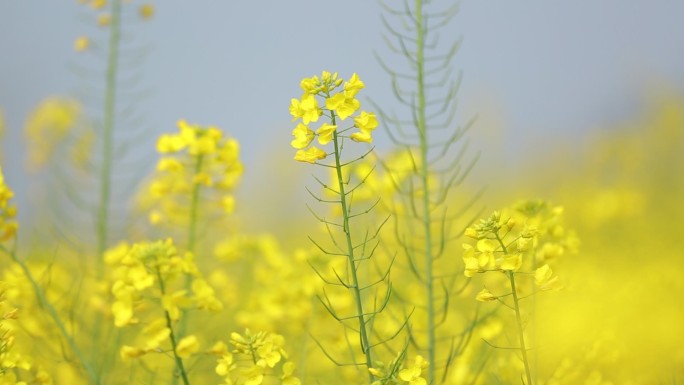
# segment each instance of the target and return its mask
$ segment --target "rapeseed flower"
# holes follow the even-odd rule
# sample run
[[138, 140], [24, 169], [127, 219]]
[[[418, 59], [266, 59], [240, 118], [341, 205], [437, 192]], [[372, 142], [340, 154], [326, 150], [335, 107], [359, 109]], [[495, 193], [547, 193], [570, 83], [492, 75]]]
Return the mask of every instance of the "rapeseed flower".
[[86, 36], [78, 36], [74, 41], [74, 50], [77, 52], [81, 52], [85, 51], [89, 48], [91, 43], [90, 39]]
[[370, 113], [363, 111], [358, 115], [360, 116], [354, 118], [355, 125], [359, 128], [360, 131], [352, 134], [350, 139], [360, 142], [372, 143], [372, 131], [378, 126], [378, 122], [374, 113]]
[[150, 4], [144, 4], [139, 7], [138, 11], [140, 16], [143, 20], [148, 20], [152, 18], [154, 16], [155, 10], [154, 6]]
[[426, 385], [427, 383], [425, 379], [421, 376], [423, 370], [427, 368], [430, 364], [421, 356], [419, 355], [414, 358], [414, 361], [412, 365], [404, 369], [399, 372], [399, 378], [403, 381], [407, 382], [411, 385]]
[[19, 310], [8, 302], [8, 292], [18, 290], [14, 285], [4, 281], [0, 281], [0, 384], [29, 384], [21, 379], [32, 378], [30, 383], [47, 384], [52, 384], [52, 378], [39, 365], [35, 365], [33, 358], [20, 352], [22, 348], [16, 349], [17, 339], [16, 331], [20, 330], [29, 323], [30, 317], [28, 320], [22, 319], [20, 328], [16, 323], [20, 319]]
[[490, 291], [485, 288], [484, 288], [477, 294], [476, 299], [478, 301], [484, 302], [489, 301], [493, 301], [497, 300], [497, 297], [490, 292]]
[[188, 358], [193, 354], [199, 351], [200, 347], [199, 341], [195, 335], [191, 335], [185, 337], [181, 339], [176, 347], [176, 353], [179, 357], [184, 358]]
[[230, 342], [236, 348], [230, 353], [224, 353], [217, 361], [215, 372], [224, 379], [226, 384], [232, 384], [236, 383], [258, 385], [264, 381], [265, 376], [270, 376], [275, 374], [273, 370], [280, 363], [282, 375], [280, 377], [283, 385], [298, 385], [302, 383], [294, 374], [295, 365], [291, 362], [285, 360], [287, 355], [284, 349], [284, 338], [278, 334], [264, 332], [252, 333], [247, 329], [243, 335], [235, 332], [230, 334]]
[[292, 134], [295, 138], [291, 143], [292, 147], [297, 149], [301, 149], [306, 147], [310, 144], [314, 137], [315, 133], [305, 125], [300, 123], [293, 129]]
[[240, 145], [235, 139], [225, 137], [217, 127], [194, 125], [180, 119], [177, 133], [160, 135], [156, 145], [157, 151], [163, 155], [157, 163], [156, 172], [139, 197], [142, 209], [148, 212], [148, 219], [151, 224], [184, 225], [191, 221], [193, 199], [205, 212], [230, 214], [234, 211], [235, 201], [232, 194], [243, 172], [243, 166], [239, 159]]
[[0, 165], [0, 242], [8, 240], [14, 237], [18, 229], [18, 225], [15, 219], [16, 215], [16, 207], [9, 202], [14, 196], [13, 192], [5, 183], [2, 167]]
[[[131, 245], [121, 244], [105, 253], [105, 262], [112, 267], [112, 282], [111, 291], [115, 299], [111, 308], [115, 326], [124, 327], [139, 324], [143, 326], [138, 338], [140, 344], [132, 346], [127, 345], [121, 348], [120, 355], [124, 358], [134, 358], [158, 349], [165, 343], [171, 341], [175, 331], [170, 328], [171, 322], [180, 320], [186, 310], [197, 309], [216, 311], [221, 309], [222, 305], [214, 295], [214, 290], [203, 280], [190, 254], [180, 255], [171, 239], [152, 242], [142, 242]], [[192, 336], [185, 336], [176, 347], [176, 355], [184, 358], [199, 351], [199, 344], [197, 338]], [[185, 289], [185, 282], [193, 278], [190, 290]]]
[[[289, 110], [293, 121], [302, 120], [291, 132], [294, 138], [290, 144], [297, 150], [294, 159], [303, 162], [314, 163], [327, 157], [327, 152], [314, 146], [307, 149], [315, 137], [319, 138], [318, 143], [323, 146], [327, 145], [338, 137], [347, 137], [357, 142], [372, 143], [372, 131], [379, 126], [375, 114], [364, 111], [354, 118], [354, 123], [351, 127], [340, 128], [339, 123], [347, 119], [359, 110], [361, 103], [356, 98], [359, 91], [364, 88], [364, 84], [355, 72], [347, 82], [336, 74], [324, 70], [320, 77], [303, 78], [300, 84], [303, 94], [300, 99], [295, 98], [291, 99]], [[325, 116], [331, 120], [324, 123], [318, 128], [314, 130], [309, 125], [318, 121], [321, 116]], [[347, 135], [346, 131], [354, 127], [358, 128], [358, 132]]]
[[326, 152], [316, 147], [312, 147], [306, 150], [298, 150], [295, 155], [294, 159], [303, 162], [314, 163], [318, 160], [322, 160], [327, 156]]
[[59, 144], [63, 142], [69, 134], [73, 132], [80, 120], [84, 118], [81, 104], [74, 99], [59, 97], [52, 97], [43, 101], [30, 115], [24, 127], [24, 134], [27, 140], [29, 148], [29, 163], [32, 168], [40, 167], [48, 161]]

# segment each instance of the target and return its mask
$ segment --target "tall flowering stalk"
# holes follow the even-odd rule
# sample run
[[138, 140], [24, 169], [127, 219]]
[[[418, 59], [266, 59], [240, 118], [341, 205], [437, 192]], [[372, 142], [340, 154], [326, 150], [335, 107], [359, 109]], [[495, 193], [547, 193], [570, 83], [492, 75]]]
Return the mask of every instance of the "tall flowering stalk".
[[[274, 333], [260, 332], [254, 333], [247, 329], [244, 334], [233, 332], [230, 336], [230, 343], [235, 348], [229, 352], [224, 342], [217, 343], [214, 350], [220, 357], [215, 368], [215, 372], [224, 379], [223, 385], [257, 385], [265, 383], [274, 383], [265, 379], [274, 376], [281, 385], [301, 385], [300, 379], [294, 375], [295, 367], [294, 362], [288, 360], [288, 355], [284, 348], [285, 340], [283, 336]], [[276, 370], [278, 366], [280, 370], [280, 376]]]
[[[220, 129], [214, 126], [202, 126], [188, 123], [184, 120], [179, 120], [177, 133], [161, 135], [157, 142], [157, 151], [162, 155], [157, 164], [156, 171], [140, 198], [143, 208], [149, 212], [149, 222], [165, 231], [172, 231], [180, 226], [186, 240], [185, 249], [189, 256], [197, 255], [197, 240], [201, 218], [208, 220], [220, 218], [233, 212], [234, 206], [233, 191], [243, 173], [243, 166], [239, 159], [240, 146], [236, 139], [225, 137]], [[187, 327], [188, 317], [180, 317], [177, 327], [178, 333], [183, 334]], [[185, 277], [185, 290], [191, 289], [191, 275]]]
[[[215, 312], [222, 309], [222, 303], [216, 298], [213, 290], [198, 271], [191, 254], [180, 256], [171, 239], [162, 241], [138, 243], [130, 246], [123, 244], [107, 252], [104, 260], [113, 270], [112, 274], [113, 282], [111, 291], [116, 299], [111, 306], [115, 326], [120, 328], [144, 324], [135, 344], [121, 346], [120, 357], [126, 360], [159, 353], [170, 355], [173, 359], [177, 374], [185, 385], [190, 384], [188, 370], [184, 361], [197, 353], [200, 347], [198, 337], [193, 334], [185, 335], [179, 324], [185, 310], [196, 309]], [[191, 285], [190, 291], [185, 289], [185, 280], [190, 280]]]
[[[52, 384], [52, 379], [48, 373], [38, 365], [34, 365], [31, 358], [23, 354], [16, 352], [15, 346], [16, 342], [16, 333], [17, 325], [20, 315], [19, 309], [7, 303], [6, 298], [6, 292], [9, 288], [9, 284], [0, 280], [0, 383], [5, 384], [24, 384], [28, 383], [47, 384]], [[27, 377], [33, 377], [33, 381], [30, 382], [21, 380]]]
[[[487, 218], [466, 229], [465, 235], [474, 240], [475, 245], [469, 243], [463, 244], [464, 252], [463, 259], [465, 266], [464, 275], [468, 277], [483, 273], [502, 273], [505, 279], [494, 283], [495, 288], [483, 288], [476, 296], [477, 300], [483, 302], [498, 302], [514, 312], [518, 345], [517, 349], [520, 353], [527, 385], [532, 385], [536, 377], [528, 353], [530, 349], [525, 326], [533, 325], [534, 303], [529, 307], [526, 315], [523, 311], [522, 300], [528, 297], [534, 299], [537, 291], [558, 290], [561, 286], [559, 278], [555, 275], [549, 264], [568, 251], [575, 250], [577, 241], [573, 234], [565, 230], [561, 222], [563, 208], [552, 206], [542, 201], [531, 201], [518, 204], [503, 212], [495, 212]], [[531, 289], [520, 284], [525, 281], [530, 283]]]
[[13, 191], [5, 184], [2, 168], [0, 166], [0, 243], [15, 238], [18, 229], [18, 225], [15, 218], [17, 213], [16, 206], [10, 202], [14, 195]]
[[186, 247], [188, 252], [195, 253], [201, 214], [207, 219], [214, 219], [233, 212], [234, 206], [233, 192], [243, 172], [243, 166], [239, 159], [240, 145], [235, 139], [224, 136], [221, 130], [213, 126], [202, 126], [179, 120], [177, 133], [161, 135], [157, 142], [157, 150], [162, 156], [157, 164], [156, 172], [147, 187], [146, 194], [141, 197], [142, 205], [150, 210], [149, 221], [154, 225], [169, 228], [178, 227], [185, 228]]
[[[385, 306], [391, 289], [388, 282], [385, 299], [382, 306], [369, 310], [366, 306], [364, 292], [385, 280], [387, 276], [374, 283], [364, 283], [360, 275], [360, 269], [363, 262], [371, 258], [374, 250], [370, 243], [374, 239], [367, 234], [359, 244], [350, 221], [364, 212], [352, 211], [353, 193], [357, 186], [350, 186], [346, 167], [368, 154], [368, 152], [350, 161], [343, 160], [342, 151], [345, 141], [350, 139], [355, 142], [372, 143], [372, 135], [378, 124], [375, 113], [363, 111], [354, 116], [361, 104], [356, 98], [359, 91], [364, 88], [364, 84], [355, 73], [346, 82], [336, 74], [324, 71], [320, 78], [316, 76], [303, 79], [300, 84], [303, 94], [301, 98], [291, 100], [290, 111], [294, 121], [300, 121], [292, 132], [294, 138], [290, 144], [297, 150], [294, 159], [298, 161], [316, 164], [329, 168], [333, 171], [334, 181], [331, 186], [317, 180], [334, 199], [322, 199], [313, 194], [318, 201], [334, 204], [342, 217], [340, 222], [329, 221], [318, 217], [328, 228], [340, 229], [343, 241], [338, 243], [332, 229], [328, 231], [336, 250], [332, 251], [314, 242], [327, 255], [347, 257], [346, 277], [335, 271], [335, 278], [331, 281], [323, 279], [329, 284], [347, 289], [355, 304], [355, 315], [349, 317], [338, 314], [330, 298], [325, 293], [321, 301], [331, 315], [341, 322], [351, 319], [356, 319], [361, 348], [364, 358], [363, 363], [357, 363], [369, 369], [373, 367], [373, 343], [371, 342], [372, 322], [375, 317]], [[314, 131], [309, 127], [316, 123], [322, 118], [327, 119]], [[324, 150], [313, 144], [314, 140], [320, 146], [329, 146], [329, 150]], [[332, 156], [332, 160], [329, 164], [319, 162]], [[369, 381], [373, 383], [374, 375], [368, 370]]]
[[[101, 383], [101, 378], [92, 363], [82, 352], [71, 333], [67, 332], [67, 327], [59, 315], [53, 304], [49, 301], [45, 292], [25, 262], [16, 253], [15, 247], [7, 248], [4, 243], [11, 240], [16, 242], [16, 236], [18, 229], [18, 225], [15, 219], [16, 213], [16, 207], [10, 201], [14, 195], [13, 191], [5, 184], [2, 169], [0, 166], [0, 251], [10, 257], [12, 261], [18, 265], [26, 277], [40, 305], [44, 308], [71, 350], [79, 362], [90, 382], [97, 385]], [[1, 357], [4, 362], [6, 357]]]
[[[107, 64], [105, 83], [105, 95], [103, 104], [102, 137], [102, 160], [100, 174], [100, 195], [97, 222], [97, 255], [101, 257], [108, 246], [109, 222], [109, 208], [110, 204], [113, 149], [114, 144], [113, 137], [115, 122], [115, 117], [117, 82], [117, 76], [119, 61], [119, 48], [121, 33], [120, 29], [121, 9], [121, 0], [112, 0], [108, 24], [110, 24], [110, 32], [108, 45]], [[102, 275], [101, 270], [98, 275]]]

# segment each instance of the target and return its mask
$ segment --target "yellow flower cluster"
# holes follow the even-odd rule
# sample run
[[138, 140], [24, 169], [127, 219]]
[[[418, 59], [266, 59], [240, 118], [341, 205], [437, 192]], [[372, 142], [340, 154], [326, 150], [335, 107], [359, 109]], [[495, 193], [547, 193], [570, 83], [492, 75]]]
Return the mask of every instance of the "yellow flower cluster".
[[[562, 207], [554, 207], [542, 201], [528, 201], [517, 204], [503, 213], [495, 212], [489, 217], [466, 229], [465, 235], [475, 240], [475, 244], [463, 244], [464, 251], [465, 277], [471, 277], [475, 274], [490, 271], [518, 271], [525, 260], [529, 261], [529, 268], [533, 269], [536, 286], [540, 290], [550, 290], [560, 288], [558, 277], [554, 275], [548, 263], [557, 257], [576, 248], [577, 241], [573, 234], [566, 231], [561, 224], [563, 211]], [[475, 298], [480, 301], [495, 301], [497, 297], [484, 288]]]
[[284, 338], [279, 334], [263, 332], [252, 333], [248, 329], [243, 335], [236, 333], [231, 333], [230, 342], [235, 348], [232, 352], [225, 351], [217, 363], [215, 370], [218, 375], [224, 378], [224, 385], [259, 385], [264, 383], [265, 375], [272, 374], [278, 363], [281, 363], [279, 377], [281, 385], [300, 385], [301, 381], [294, 375], [295, 364], [287, 359], [287, 354], [284, 349]]
[[82, 106], [77, 100], [63, 97], [52, 97], [45, 100], [37, 107], [36, 107], [27, 120], [24, 129], [25, 136], [29, 145], [29, 164], [33, 169], [42, 166], [48, 161], [59, 144], [63, 142], [74, 129], [83, 115]]
[[10, 201], [14, 195], [13, 191], [5, 184], [2, 169], [0, 166], [0, 243], [14, 237], [18, 228], [18, 225], [15, 219], [16, 213], [16, 207], [10, 203]]
[[[0, 280], [0, 385], [9, 384], [17, 385], [38, 384], [52, 384], [52, 379], [49, 374], [39, 367], [35, 367], [31, 359], [13, 350], [15, 343], [15, 330], [17, 326], [8, 324], [8, 322], [15, 322], [19, 317], [19, 310], [15, 307], [9, 305], [6, 300], [7, 283]], [[32, 379], [29, 381], [22, 381], [21, 378], [28, 378]]]
[[400, 354], [387, 365], [379, 362], [374, 367], [369, 368], [369, 372], [378, 379], [371, 384], [372, 385], [399, 384], [400, 381], [413, 385], [426, 385], [427, 382], [422, 373], [425, 369], [429, 367], [429, 362], [419, 355], [415, 356], [413, 362], [410, 366], [402, 368], [405, 352]]
[[201, 198], [202, 204], [206, 207], [209, 203], [213, 212], [233, 213], [234, 199], [232, 193], [243, 172], [243, 166], [239, 159], [240, 144], [233, 138], [225, 138], [220, 130], [214, 126], [204, 127], [189, 124], [182, 120], [178, 122], [179, 134], [162, 134], [157, 143], [157, 151], [163, 155], [157, 164], [156, 173], [149, 187], [148, 205], [152, 206], [149, 217], [151, 223], [158, 224], [164, 221], [183, 223], [189, 219], [191, 205], [189, 200], [198, 198], [200, 188], [204, 187]]
[[[300, 99], [292, 98], [290, 106], [290, 113], [293, 117], [293, 121], [302, 120], [292, 131], [294, 138], [290, 144], [297, 150], [294, 159], [300, 161], [312, 163], [323, 159], [328, 155], [325, 151], [315, 146], [309, 147], [316, 136], [320, 145], [325, 145], [336, 139], [338, 135], [355, 127], [359, 130], [348, 136], [356, 142], [372, 143], [372, 131], [376, 129], [378, 124], [375, 114], [363, 111], [353, 118], [354, 124], [350, 127], [339, 130], [337, 120], [343, 121], [350, 117], [359, 109], [361, 104], [356, 98], [357, 93], [364, 88], [364, 84], [355, 73], [346, 82], [335, 73], [323, 71], [321, 77], [315, 76], [303, 79], [300, 84], [303, 94]], [[324, 113], [329, 117], [331, 123], [323, 123], [315, 132], [309, 128], [309, 123], [316, 123]], [[324, 100], [324, 107], [319, 107], [319, 99]]]
[[[140, 335], [141, 342], [138, 347], [124, 346], [121, 350], [121, 356], [125, 358], [137, 357], [153, 351], [160, 351], [160, 346], [172, 335], [171, 323], [179, 320], [184, 310], [193, 308], [214, 311], [222, 310], [222, 304], [216, 298], [213, 290], [199, 273], [191, 255], [180, 256], [171, 239], [162, 241], [137, 243], [130, 246], [125, 243], [107, 251], [104, 257], [107, 264], [113, 267], [112, 274], [113, 283], [111, 291], [115, 298], [111, 308], [116, 326], [121, 327], [141, 323], [138, 316], [150, 308], [150, 304], [161, 304], [161, 311], [156, 314], [164, 316], [150, 316], [151, 321], [147, 321]], [[176, 352], [179, 357], [186, 357], [200, 349], [196, 337], [189, 335], [180, 340], [176, 347]], [[185, 288], [185, 282], [192, 280], [190, 293]]]
[[215, 246], [214, 254], [218, 259], [235, 263], [239, 259], [253, 263], [251, 279], [260, 290], [251, 290], [239, 297], [245, 305], [235, 312], [235, 321], [241, 326], [262, 330], [278, 330], [285, 333], [302, 333], [312, 314], [312, 305], [310, 300], [319, 282], [308, 264], [310, 253], [302, 249], [289, 253], [285, 251], [274, 237], [270, 235], [257, 236], [241, 234], [222, 241]]

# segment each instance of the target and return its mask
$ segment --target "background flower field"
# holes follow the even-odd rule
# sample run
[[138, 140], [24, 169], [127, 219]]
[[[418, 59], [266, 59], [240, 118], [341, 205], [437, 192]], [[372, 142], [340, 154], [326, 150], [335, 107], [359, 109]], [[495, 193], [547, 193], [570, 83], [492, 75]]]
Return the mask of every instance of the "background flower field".
[[[622, 102], [632, 108], [598, 114], [568, 104], [566, 111], [588, 115], [545, 130], [516, 131], [516, 114], [496, 114], [489, 98], [477, 94], [460, 64], [476, 58], [478, 37], [452, 27], [486, 11], [466, 2], [459, 8], [450, 2], [361, 3], [342, 11], [328, 4], [295, 4], [317, 10], [309, 23], [317, 38], [274, 43], [283, 38], [264, 24], [281, 11], [278, 4], [252, 18], [259, 31], [236, 30], [229, 36], [211, 34], [212, 22], [200, 23], [208, 44], [188, 43], [189, 38], [158, 39], [154, 25], [183, 27], [176, 3], [86, 0], [74, 5], [45, 5], [71, 14], [73, 36], [60, 36], [58, 67], [69, 67], [68, 87], [43, 93], [26, 111], [27, 94], [7, 92], [19, 81], [31, 90], [39, 80], [33, 67], [21, 68], [22, 55], [5, 61], [14, 79], [0, 90], [0, 282], [0, 383], [109, 384], [205, 383], [248, 384], [674, 384], [684, 381], [684, 311], [679, 303], [684, 291], [684, 243], [679, 235], [684, 214], [684, 101], [675, 87], [657, 87]], [[202, 92], [208, 65], [197, 59], [207, 50], [222, 54], [231, 76], [215, 75], [216, 87]], [[669, 32], [668, 6], [655, 2], [643, 16], [655, 36]], [[662, 53], [658, 42], [652, 45], [653, 68], [670, 69], [680, 58]], [[161, 66], [160, 55], [186, 69], [155, 92], [155, 81], [175, 66]], [[255, 62], [255, 44], [280, 56], [271, 63]], [[2, 5], [2, 18], [25, 14], [27, 5]], [[275, 77], [265, 68], [279, 65], [296, 68], [296, 75]], [[226, 20], [257, 11], [236, 5]], [[552, 55], [559, 48], [539, 45], [528, 49]], [[551, 111], [541, 112], [536, 124], [550, 121]], [[617, 23], [637, 17], [623, 9]], [[522, 99], [543, 100], [525, 90]], [[562, 102], [546, 109], [564, 111]]]

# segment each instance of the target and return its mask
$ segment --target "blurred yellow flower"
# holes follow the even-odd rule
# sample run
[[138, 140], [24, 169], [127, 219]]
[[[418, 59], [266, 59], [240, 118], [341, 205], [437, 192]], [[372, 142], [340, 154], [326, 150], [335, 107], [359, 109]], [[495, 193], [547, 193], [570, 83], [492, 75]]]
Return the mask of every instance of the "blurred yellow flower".
[[215, 292], [213, 288], [203, 279], [195, 279], [192, 283], [193, 300], [197, 308], [216, 312], [221, 310], [223, 306], [221, 302], [215, 297]]
[[10, 199], [14, 196], [14, 192], [5, 184], [5, 177], [2, 172], [2, 166], [0, 166], [0, 242], [5, 241], [15, 236], [19, 227], [17, 223], [14, 219], [17, 214], [17, 209], [9, 203]]
[[427, 368], [429, 364], [422, 356], [418, 355], [414, 359], [413, 364], [409, 367], [402, 369], [399, 373], [399, 378], [403, 381], [407, 382], [411, 385], [426, 385], [427, 383], [425, 379], [421, 376], [422, 370]]
[[506, 255], [501, 262], [500, 269], [508, 271], [517, 271], [521, 267], [522, 263], [522, 254], [517, 253], [510, 255]]
[[139, 7], [139, 14], [142, 19], [146, 20], [150, 19], [154, 16], [155, 10], [154, 6], [150, 4], [144, 4]]
[[144, 329], [142, 330], [142, 334], [145, 338], [145, 342], [147, 349], [153, 350], [158, 349], [161, 344], [170, 336], [171, 330], [167, 326], [166, 320], [163, 318], [158, 318], [153, 321], [148, 323]]
[[216, 355], [221, 356], [222, 356], [229, 353], [228, 348], [225, 342], [218, 340], [208, 351], [207, 349], [207, 353]]
[[221, 198], [221, 202], [220, 203], [222, 208], [226, 214], [232, 214], [235, 210], [235, 200], [234, 196], [230, 195], [226, 195]]
[[553, 272], [548, 264], [544, 264], [544, 265], [535, 270], [534, 278], [535, 276], [535, 282], [541, 291], [547, 290], [554, 290], [560, 288], [560, 284], [558, 276], [553, 276]]
[[27, 138], [29, 150], [29, 166], [34, 169], [43, 165], [48, 161], [59, 144], [63, 142], [68, 135], [73, 131], [77, 124], [82, 118], [82, 108], [79, 102], [74, 99], [59, 97], [52, 97], [45, 100], [35, 108], [28, 118], [24, 128], [25, 137]]
[[90, 6], [94, 9], [100, 9], [104, 8], [107, 4], [107, 0], [93, 0], [90, 2]]
[[492, 294], [488, 289], [484, 288], [476, 295], [475, 299], [478, 301], [482, 302], [493, 301], [497, 300], [497, 297]]
[[301, 381], [296, 377], [294, 376], [295, 366], [296, 365], [292, 362], [289, 361], [283, 364], [282, 369], [283, 375], [282, 373], [281, 379], [282, 385], [300, 385]]
[[162, 134], [157, 141], [157, 151], [165, 156], [161, 157], [157, 164], [156, 172], [144, 187], [138, 197], [140, 209], [147, 212], [150, 223], [170, 226], [185, 225], [191, 218], [191, 210], [188, 201], [196, 199], [200, 210], [213, 213], [218, 209], [224, 214], [230, 214], [234, 211], [235, 201], [232, 194], [243, 173], [244, 168], [239, 158], [240, 146], [236, 139], [225, 137], [221, 130], [213, 126], [202, 126], [178, 120], [178, 132], [171, 134]]
[[185, 337], [181, 339], [176, 347], [176, 353], [179, 357], [183, 358], [187, 358], [198, 351], [199, 351], [200, 347], [199, 341], [195, 335], [191, 335]]
[[108, 26], [111, 22], [111, 15], [107, 13], [103, 13], [103, 14], [98, 15], [97, 22], [98, 25], [103, 26]]
[[84, 36], [80, 36], [79, 38], [78, 36], [74, 42], [74, 50], [78, 52], [82, 52], [86, 50], [90, 47], [90, 40], [88, 37]]
[[157, 142], [157, 151], [162, 154], [178, 152], [185, 148], [187, 144], [179, 135], [162, 134]]
[[116, 327], [121, 327], [137, 323], [137, 319], [133, 318], [133, 307], [131, 301], [117, 300], [112, 305], [111, 309], [114, 316], [114, 323]]
[[148, 351], [148, 350], [137, 347], [127, 346], [129, 345], [126, 345], [122, 346], [119, 353], [122, 360], [126, 361], [132, 358], [137, 358], [144, 355], [149, 352]]
[[233, 356], [230, 352], [226, 352], [217, 362], [218, 362], [215, 368], [215, 372], [220, 376], [227, 376], [230, 372], [236, 368], [236, 366], [233, 361]]

